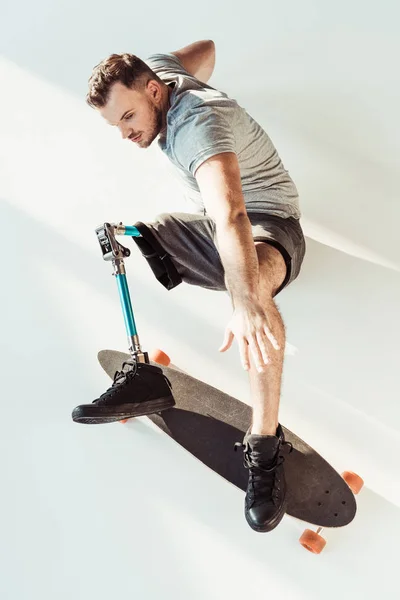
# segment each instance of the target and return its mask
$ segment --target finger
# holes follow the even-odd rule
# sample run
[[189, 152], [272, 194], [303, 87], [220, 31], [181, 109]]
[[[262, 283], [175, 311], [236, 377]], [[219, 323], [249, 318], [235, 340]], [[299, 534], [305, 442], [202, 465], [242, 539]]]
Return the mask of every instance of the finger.
[[260, 372], [264, 371], [263, 370], [264, 364], [263, 358], [256, 337], [253, 333], [253, 335], [249, 336], [248, 341], [249, 345], [253, 358], [256, 369]]
[[268, 329], [267, 325], [264, 325], [264, 331], [267, 337], [271, 343], [275, 350], [279, 350], [280, 348], [278, 343], [276, 339], [273, 335], [269, 328]]
[[224, 352], [229, 349], [232, 343], [234, 338], [234, 334], [232, 332], [228, 327], [225, 332], [225, 337], [221, 347], [219, 349], [220, 352]]
[[264, 364], [268, 364], [269, 362], [268, 352], [265, 337], [262, 332], [257, 331], [259, 332], [256, 333], [258, 345], [260, 349], [262, 356]]
[[244, 337], [239, 339], [237, 339], [239, 347], [239, 351], [243, 367], [246, 371], [250, 369], [249, 351], [249, 347]]

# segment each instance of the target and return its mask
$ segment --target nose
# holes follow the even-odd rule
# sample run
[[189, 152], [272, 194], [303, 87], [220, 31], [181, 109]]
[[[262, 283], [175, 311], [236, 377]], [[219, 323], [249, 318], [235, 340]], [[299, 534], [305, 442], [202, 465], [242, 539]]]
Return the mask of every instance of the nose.
[[122, 127], [121, 126], [120, 130], [122, 138], [123, 139], [125, 139], [131, 135], [131, 133], [129, 129], [126, 129]]

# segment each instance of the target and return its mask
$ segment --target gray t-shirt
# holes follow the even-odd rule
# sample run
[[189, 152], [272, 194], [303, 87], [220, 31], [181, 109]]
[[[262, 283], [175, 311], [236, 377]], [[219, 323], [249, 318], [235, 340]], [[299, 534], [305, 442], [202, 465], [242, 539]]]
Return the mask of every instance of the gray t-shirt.
[[194, 203], [198, 212], [202, 212], [204, 207], [198, 185], [194, 175], [197, 168], [210, 157], [223, 152], [235, 152], [239, 161], [243, 194], [247, 209], [265, 211], [278, 216], [300, 218], [300, 213], [297, 189], [279, 157], [277, 152], [269, 137], [263, 129], [237, 102], [226, 94], [200, 81], [185, 70], [177, 57], [170, 53], [152, 55], [144, 61], [166, 84], [173, 86], [170, 98], [171, 106], [167, 114], [167, 124], [166, 133], [158, 138], [159, 146], [176, 168], [184, 185], [186, 197]]

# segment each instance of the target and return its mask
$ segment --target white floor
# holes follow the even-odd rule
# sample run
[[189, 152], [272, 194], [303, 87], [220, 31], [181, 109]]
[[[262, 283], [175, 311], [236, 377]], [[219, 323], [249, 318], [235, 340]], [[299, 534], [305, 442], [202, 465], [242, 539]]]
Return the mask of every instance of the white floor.
[[[286, 598], [379, 598], [398, 595], [397, 559], [400, 530], [400, 483], [398, 461], [400, 451], [399, 358], [400, 255], [395, 224], [400, 215], [397, 201], [395, 135], [393, 123], [395, 89], [385, 108], [370, 115], [366, 104], [386, 97], [386, 88], [378, 85], [390, 68], [382, 59], [382, 68], [365, 104], [360, 96], [332, 96], [332, 104], [345, 118], [335, 123], [324, 112], [323, 85], [301, 101], [300, 85], [290, 102], [274, 70], [264, 122], [301, 186], [307, 253], [301, 277], [277, 299], [288, 333], [281, 421], [313, 445], [339, 470], [354, 470], [366, 479], [355, 521], [345, 529], [325, 531], [328, 544], [320, 557], [306, 552], [296, 541], [307, 525], [287, 517], [271, 535], [255, 534], [243, 517], [243, 494], [196, 461], [145, 420], [95, 427], [76, 425], [69, 416], [75, 405], [95, 399], [110, 383], [95, 360], [99, 348], [126, 349], [125, 331], [111, 265], [103, 261], [93, 229], [106, 220], [130, 224], [168, 210], [187, 209], [165, 162], [154, 147], [143, 153], [118, 139], [62, 82], [52, 79], [50, 66], [39, 62], [37, 71], [12, 50], [0, 57], [1, 106], [0, 117], [0, 211], [3, 282], [0, 296], [2, 381], [2, 418], [0, 424], [1, 486], [0, 597], [9, 600], [168, 599], [191, 600], [236, 599], [277, 593]], [[231, 308], [227, 296], [182, 285], [168, 293], [155, 280], [131, 240], [123, 240], [133, 251], [126, 263], [135, 316], [144, 350], [162, 347], [179, 367], [250, 403], [246, 376], [239, 363], [236, 347], [223, 356], [217, 352]], [[240, 99], [259, 120], [263, 94], [254, 83], [254, 105], [247, 86]], [[230, 69], [222, 42], [220, 79], [240, 96], [240, 83], [231, 84]], [[339, 52], [337, 79], [350, 83], [350, 67]], [[85, 54], [86, 70], [112, 48], [102, 48], [93, 60]], [[149, 51], [174, 49], [169, 39], [153, 45]], [[347, 116], [354, 128], [343, 135]], [[193, 40], [213, 35], [193, 31]], [[388, 24], [386, 44], [392, 43]]]

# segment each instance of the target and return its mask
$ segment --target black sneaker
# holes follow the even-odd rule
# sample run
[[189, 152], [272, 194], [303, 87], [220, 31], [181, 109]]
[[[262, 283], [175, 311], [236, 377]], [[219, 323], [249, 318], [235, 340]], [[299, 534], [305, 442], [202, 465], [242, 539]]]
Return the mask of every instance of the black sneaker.
[[275, 528], [281, 521], [286, 510], [286, 484], [283, 465], [284, 459], [280, 452], [285, 445], [289, 445], [292, 452], [292, 445], [285, 440], [282, 428], [279, 424], [275, 435], [262, 435], [250, 434], [251, 429], [248, 430], [242, 443], [235, 443], [235, 451], [239, 447], [243, 447], [245, 468], [249, 469], [249, 480], [245, 500], [245, 518], [252, 529], [258, 532], [268, 532]]
[[123, 363], [122, 370], [115, 373], [112, 386], [91, 404], [78, 405], [72, 413], [72, 419], [76, 422], [90, 424], [101, 424], [159, 412], [175, 405], [171, 385], [161, 368], [145, 363], [127, 361]]

